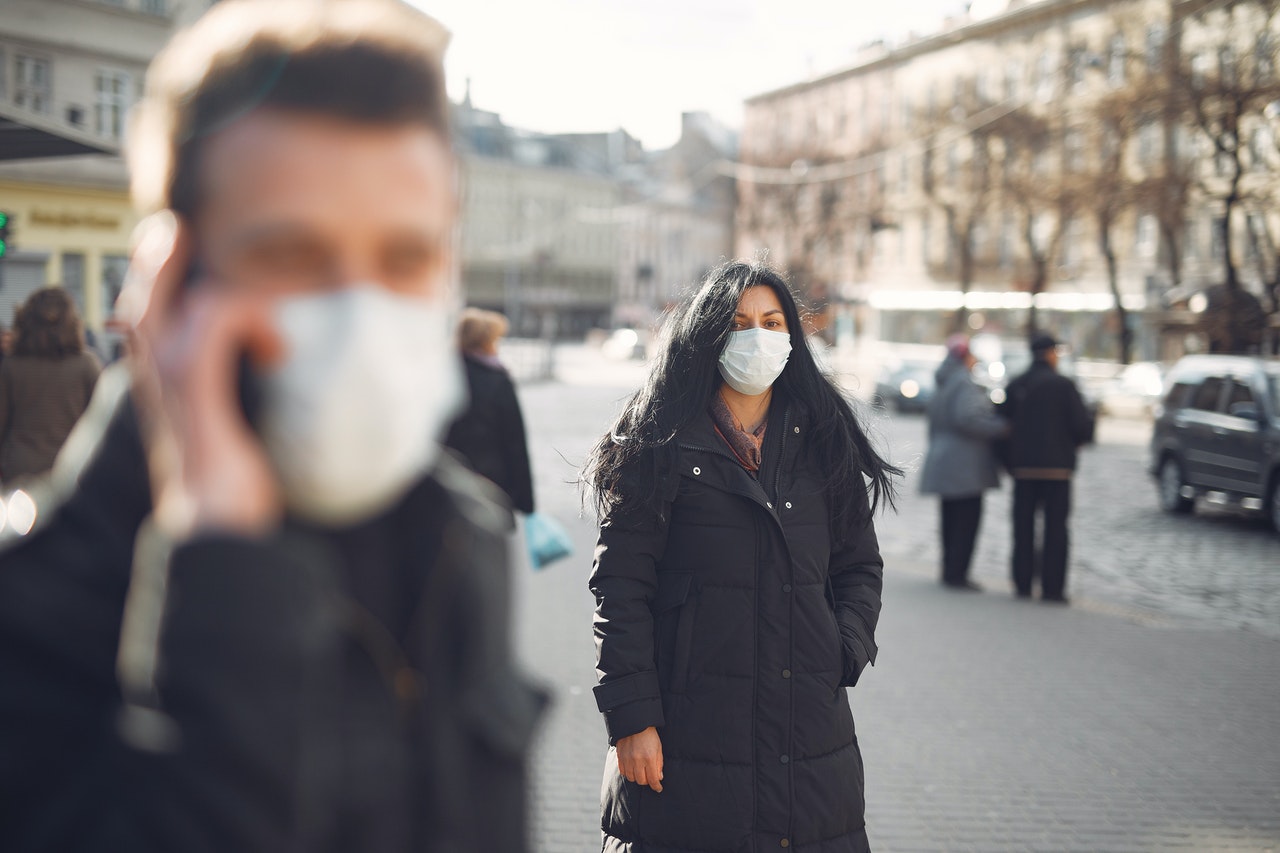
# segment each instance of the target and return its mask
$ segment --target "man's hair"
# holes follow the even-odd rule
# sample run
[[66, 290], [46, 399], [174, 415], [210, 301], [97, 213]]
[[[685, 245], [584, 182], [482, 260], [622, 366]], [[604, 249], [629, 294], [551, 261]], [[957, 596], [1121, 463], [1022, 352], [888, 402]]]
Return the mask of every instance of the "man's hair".
[[507, 319], [501, 313], [475, 308], [467, 308], [463, 312], [458, 325], [458, 347], [464, 352], [482, 352], [507, 333], [509, 326]]
[[148, 70], [145, 96], [133, 115], [128, 153], [135, 207], [144, 214], [167, 208], [190, 218], [200, 200], [200, 157], [206, 139], [258, 107], [269, 107], [375, 125], [420, 124], [436, 132], [449, 144], [449, 108], [441, 62], [449, 34], [437, 21], [397, 0], [223, 0], [166, 46]]

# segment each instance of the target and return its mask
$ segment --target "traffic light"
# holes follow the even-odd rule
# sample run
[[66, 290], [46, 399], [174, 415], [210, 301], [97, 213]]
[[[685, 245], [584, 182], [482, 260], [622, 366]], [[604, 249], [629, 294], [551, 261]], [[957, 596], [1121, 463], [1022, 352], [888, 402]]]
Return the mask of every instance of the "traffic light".
[[12, 218], [8, 212], [0, 211], [0, 259], [2, 259], [8, 254], [11, 247], [11, 242], [10, 229]]

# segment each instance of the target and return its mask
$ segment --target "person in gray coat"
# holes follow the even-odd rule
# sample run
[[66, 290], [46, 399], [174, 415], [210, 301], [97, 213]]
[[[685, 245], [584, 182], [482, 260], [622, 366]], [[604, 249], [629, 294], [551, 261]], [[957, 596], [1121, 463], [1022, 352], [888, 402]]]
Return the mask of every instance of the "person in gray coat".
[[985, 391], [973, 379], [970, 372], [976, 360], [970, 351], [968, 337], [956, 334], [947, 340], [947, 355], [936, 374], [936, 390], [927, 410], [929, 445], [921, 476], [921, 493], [939, 495], [941, 512], [942, 584], [950, 588], [968, 591], [980, 591], [981, 587], [967, 578], [982, 514], [983, 491], [999, 486], [999, 468], [992, 441], [1008, 433], [1008, 423], [997, 414]]

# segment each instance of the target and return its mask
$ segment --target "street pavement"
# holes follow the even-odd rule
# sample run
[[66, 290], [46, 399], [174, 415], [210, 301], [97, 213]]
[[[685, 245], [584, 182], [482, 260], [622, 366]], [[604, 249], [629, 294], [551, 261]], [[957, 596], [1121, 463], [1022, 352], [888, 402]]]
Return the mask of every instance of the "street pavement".
[[[1104, 422], [1097, 445], [1085, 450], [1076, 484], [1070, 608], [1013, 600], [1008, 581], [1008, 489], [990, 494], [973, 575], [988, 588], [984, 595], [951, 592], [937, 585], [937, 509], [934, 500], [917, 495], [914, 469], [903, 483], [898, 510], [877, 520], [886, 567], [879, 661], [850, 693], [866, 763], [868, 831], [876, 851], [1280, 851], [1280, 540], [1257, 519], [1209, 509], [1189, 518], [1161, 515], [1144, 466], [1146, 427], [1139, 422]], [[588, 349], [564, 348], [557, 353], [556, 380], [521, 384], [540, 508], [562, 520], [575, 542], [576, 554], [538, 572], [518, 562], [516, 632], [523, 661], [554, 691], [555, 703], [539, 735], [532, 765], [533, 831], [537, 853], [584, 853], [600, 849], [598, 799], [607, 741], [591, 694], [594, 678], [590, 620], [594, 602], [586, 586], [595, 534], [594, 519], [573, 481], [586, 454], [643, 375], [642, 364], [606, 362]], [[894, 461], [917, 467], [926, 439], [921, 418], [870, 414], [871, 427]]]

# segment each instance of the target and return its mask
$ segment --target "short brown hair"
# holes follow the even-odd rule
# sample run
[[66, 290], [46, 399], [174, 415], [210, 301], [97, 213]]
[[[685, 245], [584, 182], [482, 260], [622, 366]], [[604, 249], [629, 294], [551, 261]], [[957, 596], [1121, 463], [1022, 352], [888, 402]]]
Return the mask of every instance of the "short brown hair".
[[468, 308], [463, 311], [458, 327], [458, 346], [464, 352], [480, 352], [485, 350], [507, 333], [509, 326], [507, 319], [501, 313], [474, 308]]
[[204, 140], [257, 107], [267, 107], [332, 116], [366, 124], [421, 124], [437, 132], [449, 144], [449, 107], [441, 62], [449, 34], [437, 21], [398, 0], [223, 0], [166, 46], [148, 71], [145, 95], [132, 120], [129, 158], [135, 206], [144, 214], [167, 208], [181, 215], [192, 217], [199, 203], [199, 158]]
[[73, 299], [68, 291], [59, 286], [47, 286], [34, 291], [15, 311], [13, 355], [46, 358], [61, 358], [83, 352], [85, 348], [84, 330]]

